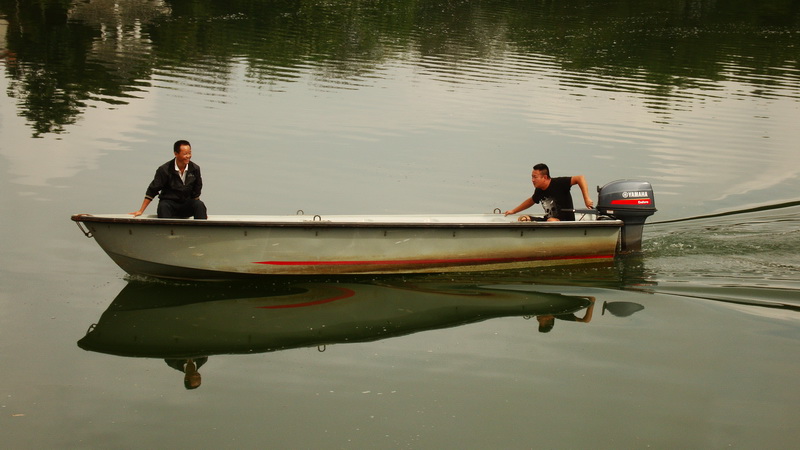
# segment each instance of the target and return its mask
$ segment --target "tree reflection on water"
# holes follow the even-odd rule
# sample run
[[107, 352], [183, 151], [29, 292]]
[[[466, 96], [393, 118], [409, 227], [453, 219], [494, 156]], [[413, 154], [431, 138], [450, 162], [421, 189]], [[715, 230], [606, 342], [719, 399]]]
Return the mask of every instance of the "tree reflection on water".
[[796, 85], [797, 28], [800, 23], [799, 3], [776, 0], [749, 2], [611, 0], [591, 2], [538, 2], [499, 0], [484, 2], [435, 0], [323, 1], [273, 1], [150, 0], [145, 2], [98, 0], [79, 2], [52, 0], [25, 2], [1, 0], [0, 13], [8, 21], [4, 58], [7, 76], [12, 80], [7, 94], [17, 100], [20, 114], [26, 118], [36, 137], [63, 132], [78, 119], [91, 100], [122, 106], [149, 86], [155, 72], [178, 72], [189, 67], [191, 74], [222, 90], [229, 84], [234, 68], [244, 61], [248, 78], [262, 82], [291, 82], [307, 71], [321, 80], [346, 79], [376, 72], [395, 59], [422, 66], [436, 65], [435, 73], [458, 73], [465, 70], [463, 62], [480, 58], [489, 61], [515, 54], [553, 57], [568, 74], [563, 83], [599, 86], [608, 89], [636, 89], [632, 83], [620, 88], [613, 78], [634, 76], [644, 78], [650, 94], [671, 98], [682, 88], [711, 86], [731, 77], [754, 85], [752, 95], [768, 96], [784, 76]]

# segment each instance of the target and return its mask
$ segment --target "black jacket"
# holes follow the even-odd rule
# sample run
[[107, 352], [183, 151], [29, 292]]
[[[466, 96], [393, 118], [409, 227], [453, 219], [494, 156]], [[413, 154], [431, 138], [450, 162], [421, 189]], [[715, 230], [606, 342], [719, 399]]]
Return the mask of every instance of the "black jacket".
[[156, 171], [154, 178], [147, 189], [145, 197], [152, 200], [158, 194], [160, 199], [183, 201], [199, 198], [202, 190], [202, 179], [199, 165], [189, 161], [186, 171], [186, 180], [185, 184], [181, 181], [180, 177], [174, 168], [176, 160], [172, 159], [159, 167]]

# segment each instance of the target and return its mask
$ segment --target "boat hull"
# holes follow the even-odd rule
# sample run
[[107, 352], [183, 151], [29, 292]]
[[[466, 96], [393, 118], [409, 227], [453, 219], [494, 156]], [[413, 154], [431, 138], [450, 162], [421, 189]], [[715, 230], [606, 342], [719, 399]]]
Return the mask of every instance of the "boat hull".
[[207, 280], [272, 275], [334, 275], [357, 274], [430, 273], [496, 270], [547, 265], [586, 263], [612, 259], [616, 255], [622, 222], [616, 220], [576, 222], [517, 222], [514, 217], [487, 215], [422, 217], [412, 216], [369, 217], [363, 216], [338, 216], [310, 219], [306, 216], [211, 217], [207, 220], [139, 218], [117, 215], [77, 215], [72, 217], [122, 269], [131, 274], [165, 278]]

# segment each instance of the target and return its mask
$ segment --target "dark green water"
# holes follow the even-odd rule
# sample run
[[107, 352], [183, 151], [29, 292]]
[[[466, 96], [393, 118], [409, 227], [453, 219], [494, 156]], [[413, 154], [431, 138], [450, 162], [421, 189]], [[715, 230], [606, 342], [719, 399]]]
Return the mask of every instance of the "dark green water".
[[[800, 7], [793, 1], [243, 1], [193, 1], [0, 2], [0, 208], [0, 430], [8, 448], [161, 448], [181, 445], [202, 448], [795, 448], [800, 410], [800, 224], [798, 151], [800, 108]], [[468, 213], [515, 207], [530, 191], [530, 166], [546, 161], [555, 175], [584, 174], [592, 186], [627, 177], [651, 181], [659, 210], [645, 229], [644, 254], [603, 265], [464, 275], [336, 279], [277, 279], [249, 284], [179, 284], [129, 278], [68, 220], [71, 213], [123, 213], [137, 209], [155, 167], [170, 158], [173, 140], [189, 138], [205, 181], [203, 196], [211, 214]], [[185, 390], [182, 374], [164, 360], [205, 357], [200, 388]]]

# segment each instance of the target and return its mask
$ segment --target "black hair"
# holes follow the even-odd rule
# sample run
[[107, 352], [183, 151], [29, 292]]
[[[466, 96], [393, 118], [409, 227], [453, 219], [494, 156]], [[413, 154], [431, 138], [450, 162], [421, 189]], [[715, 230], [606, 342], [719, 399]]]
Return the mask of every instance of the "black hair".
[[537, 170], [539, 171], [548, 178], [550, 178], [549, 169], [547, 165], [543, 163], [540, 163], [533, 166], [533, 170]]
[[191, 147], [191, 144], [186, 140], [179, 140], [174, 143], [173, 148], [174, 153], [179, 153], [182, 146], [187, 145]]
[[546, 333], [550, 332], [553, 328], [555, 323], [555, 317], [552, 315], [545, 315], [541, 316], [537, 316], [536, 318], [539, 324], [538, 331], [541, 333]]

